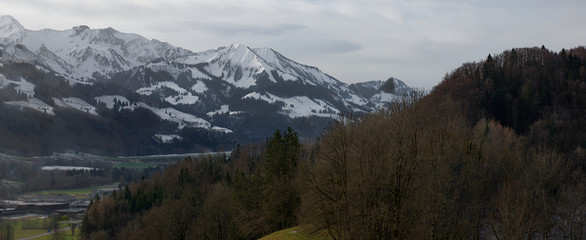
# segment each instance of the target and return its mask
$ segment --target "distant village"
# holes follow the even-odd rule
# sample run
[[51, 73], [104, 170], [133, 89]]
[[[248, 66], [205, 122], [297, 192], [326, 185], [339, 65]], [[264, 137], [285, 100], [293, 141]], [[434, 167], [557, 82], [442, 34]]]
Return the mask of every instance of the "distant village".
[[88, 194], [83, 194], [73, 195], [60, 193], [58, 194], [48, 194], [44, 193], [34, 194], [26, 194], [20, 195], [14, 200], [0, 200], [0, 218], [12, 218], [21, 216], [36, 215], [54, 215], [67, 216], [68, 219], [77, 220], [81, 220], [83, 217], [92, 199], [96, 197], [102, 198], [109, 195], [120, 188], [115, 187], [113, 188], [100, 188]]

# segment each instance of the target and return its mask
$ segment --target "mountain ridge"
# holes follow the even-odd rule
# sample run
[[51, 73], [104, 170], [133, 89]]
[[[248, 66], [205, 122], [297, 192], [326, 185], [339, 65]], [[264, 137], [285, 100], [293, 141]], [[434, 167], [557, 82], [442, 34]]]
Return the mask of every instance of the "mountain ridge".
[[[239, 142], [261, 141], [275, 129], [290, 126], [297, 128], [302, 137], [313, 137], [342, 112], [369, 113], [383, 106], [387, 102], [409, 94], [390, 91], [378, 99], [358, 94], [346, 84], [313, 66], [305, 65], [288, 58], [271, 48], [253, 48], [239, 43], [195, 53], [154, 39], [149, 40], [137, 34], [119, 32], [113, 28], [93, 29], [83, 25], [64, 30], [27, 30], [11, 17], [2, 16], [0, 20], [0, 103], [5, 110], [17, 114], [25, 110], [53, 118], [91, 118], [106, 125], [110, 124], [122, 129], [133, 123], [120, 121], [142, 121], [139, 116], [144, 117], [149, 129], [142, 129], [136, 133], [129, 132], [116, 137], [127, 145], [133, 141], [143, 141], [148, 148], [129, 153], [158, 153], [155, 146], [163, 144], [173, 151], [197, 151], [197, 147], [217, 150], [218, 144], [228, 148]], [[82, 131], [95, 128], [90, 125], [81, 125], [76, 131], [64, 123], [63, 129], [68, 137], [80, 138], [89, 133], [107, 139], [113, 135], [101, 130]], [[47, 149], [68, 147], [47, 145]], [[395, 85], [409, 88], [400, 81]], [[206, 142], [193, 144], [195, 140]], [[13, 133], [13, 137], [23, 137]]]
[[[163, 57], [169, 58], [192, 54], [192, 52], [154, 39], [150, 40], [137, 34], [129, 33], [122, 33], [110, 27], [103, 29], [91, 29], [84, 25], [77, 26], [70, 29], [62, 30], [43, 29], [39, 30], [27, 30], [15, 19], [9, 16], [2, 16], [0, 23], [2, 38], [0, 42], [5, 45], [23, 45], [30, 51], [39, 55], [39, 62], [44, 63], [61, 74], [75, 78], [91, 78], [94, 72], [107, 76], [119, 71], [127, 70], [135, 66], [145, 64], [155, 59]], [[59, 61], [42, 61], [48, 57], [42, 50], [49, 50], [53, 55], [58, 57]]]

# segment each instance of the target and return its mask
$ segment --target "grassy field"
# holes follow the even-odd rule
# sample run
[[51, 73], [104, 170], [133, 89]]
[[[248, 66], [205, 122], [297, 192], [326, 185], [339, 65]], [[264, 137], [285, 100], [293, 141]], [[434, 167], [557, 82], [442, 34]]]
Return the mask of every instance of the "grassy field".
[[[70, 230], [66, 230], [66, 231], [59, 232], [63, 238], [61, 239], [66, 240], [76, 240], [80, 239], [80, 237], [76, 232], [76, 235], [71, 235], [71, 234]], [[53, 236], [51, 235], [47, 235], [42, 237], [36, 238], [33, 239], [35, 240], [52, 240], [53, 238]], [[16, 237], [15, 239], [17, 239]]]
[[[28, 217], [12, 220], [8, 220], [14, 232], [14, 239], [19, 239], [38, 235], [43, 234], [48, 232], [48, 226], [50, 222], [50, 219], [45, 217]], [[62, 231], [62, 233], [66, 238], [65, 239], [74, 239], [72, 238], [67, 238], [68, 236], [72, 237], [71, 234], [71, 230]], [[60, 228], [68, 227], [66, 221], [62, 221], [60, 224]], [[37, 239], [51, 239], [51, 235], [50, 235]]]
[[332, 238], [327, 237], [325, 233], [319, 232], [315, 234], [311, 234], [305, 230], [301, 225], [294, 227], [278, 231], [271, 234], [263, 237], [258, 240], [329, 240]]
[[22, 229], [22, 228], [24, 221], [39, 221], [36, 219], [31, 219], [20, 220], [16, 220], [12, 221], [11, 222], [13, 226], [15, 239], [18, 239], [26, 237], [38, 235], [47, 232], [47, 229]]
[[118, 157], [109, 159], [114, 162], [114, 167], [117, 168], [138, 169], [142, 169], [150, 167], [155, 167], [159, 165], [165, 165], [179, 161], [188, 156], [194, 159], [197, 159], [207, 155], [223, 154], [229, 156], [231, 152], [229, 151], [224, 152], [197, 153], [174, 154], [162, 155], [138, 156]]
[[86, 195], [91, 193], [98, 189], [107, 188], [115, 188], [119, 186], [117, 185], [103, 185], [105, 186], [101, 186], [82, 188], [73, 189], [55, 190], [48, 190], [36, 192], [31, 193], [34, 194], [38, 194], [42, 195], [51, 194], [65, 194], [74, 196], [77, 195]]

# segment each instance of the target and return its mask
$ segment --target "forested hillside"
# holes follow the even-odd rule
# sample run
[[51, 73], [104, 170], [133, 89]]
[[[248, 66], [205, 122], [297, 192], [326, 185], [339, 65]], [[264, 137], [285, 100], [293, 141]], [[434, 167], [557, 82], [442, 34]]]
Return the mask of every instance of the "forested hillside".
[[249, 145], [237, 148], [228, 159], [226, 155], [209, 155], [195, 161], [188, 157], [174, 165], [167, 167], [162, 175], [155, 176], [125, 188], [104, 199], [94, 199], [83, 221], [82, 234], [88, 239], [255, 239], [274, 231], [298, 224], [297, 215], [300, 203], [299, 195], [295, 182], [296, 169], [301, 156], [301, 145], [296, 132], [289, 128], [282, 133], [278, 129], [266, 144]]
[[83, 223], [83, 234], [86, 239], [254, 239], [277, 230], [299, 225], [308, 231], [327, 235], [332, 239], [580, 239], [586, 234], [586, 175], [583, 168], [586, 158], [585, 116], [586, 96], [586, 50], [582, 47], [557, 53], [543, 48], [526, 48], [509, 50], [476, 63], [467, 63], [445, 76], [444, 80], [426, 96], [416, 95], [388, 105], [386, 109], [360, 118], [350, 115], [343, 115], [314, 141], [300, 143], [294, 130], [277, 131], [264, 143], [239, 147], [229, 156], [211, 156], [201, 162], [187, 159], [166, 169], [163, 174], [144, 180], [118, 192], [110, 197], [93, 202]]
[[558, 53], [549, 51], [543, 46], [539, 48], [529, 48], [513, 49], [494, 56], [489, 55], [486, 60], [476, 63], [466, 63], [446, 76], [443, 82], [434, 88], [432, 93], [429, 97], [429, 101], [450, 98], [462, 104], [466, 109], [469, 121], [474, 122], [483, 117], [493, 119], [505, 126], [514, 129], [517, 133], [531, 138], [534, 144], [540, 143], [549, 146], [554, 147], [561, 152], [570, 152], [579, 146], [586, 147], [586, 108], [586, 50], [583, 46], [569, 50], [562, 50]]

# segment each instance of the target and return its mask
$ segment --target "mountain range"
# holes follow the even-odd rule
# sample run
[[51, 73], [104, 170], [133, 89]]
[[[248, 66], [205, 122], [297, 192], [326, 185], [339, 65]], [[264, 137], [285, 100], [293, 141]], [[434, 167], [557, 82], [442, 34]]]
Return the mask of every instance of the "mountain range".
[[0, 16], [0, 147], [0, 152], [23, 155], [48, 154], [59, 151], [79, 151], [110, 155], [136, 155], [224, 149], [231, 148], [236, 144], [263, 140], [276, 129], [292, 126], [304, 138], [315, 137], [338, 115], [345, 112], [364, 113], [375, 111], [390, 102], [412, 94], [413, 90], [400, 80], [393, 78], [383, 81], [372, 81], [348, 85], [314, 67], [302, 64], [288, 58], [270, 48], [252, 48], [238, 43], [201, 52], [194, 52], [156, 40], [150, 40], [137, 34], [123, 33], [112, 28], [92, 29], [86, 26], [79, 26], [66, 30], [28, 30], [11, 16]]

